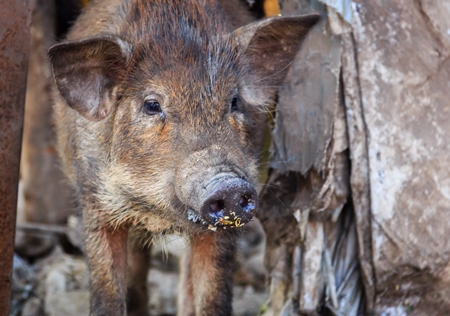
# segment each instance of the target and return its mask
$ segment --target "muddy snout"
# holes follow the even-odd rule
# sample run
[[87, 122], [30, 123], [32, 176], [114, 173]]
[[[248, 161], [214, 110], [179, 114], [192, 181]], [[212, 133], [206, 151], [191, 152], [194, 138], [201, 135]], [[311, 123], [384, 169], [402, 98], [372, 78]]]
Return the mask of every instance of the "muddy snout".
[[215, 181], [208, 186], [208, 193], [202, 204], [200, 211], [201, 215], [206, 222], [210, 225], [210, 229], [214, 229], [215, 227], [224, 228], [228, 227], [232, 228], [242, 226], [253, 218], [257, 205], [257, 193], [254, 187], [243, 179], [233, 177], [231, 178], [222, 178]]

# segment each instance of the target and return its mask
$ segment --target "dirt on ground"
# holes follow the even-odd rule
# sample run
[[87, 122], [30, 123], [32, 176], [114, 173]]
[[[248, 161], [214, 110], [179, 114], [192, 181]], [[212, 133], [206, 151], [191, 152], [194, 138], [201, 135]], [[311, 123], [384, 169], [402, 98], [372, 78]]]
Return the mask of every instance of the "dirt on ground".
[[[40, 257], [36, 258], [21, 257], [15, 253], [14, 262], [12, 297], [10, 315], [15, 316], [81, 316], [89, 314], [89, 308], [88, 271], [81, 251], [64, 236], [52, 235], [59, 240], [53, 249]], [[265, 280], [265, 270], [263, 265], [264, 247], [264, 233], [257, 219], [246, 226], [238, 241], [238, 248], [234, 279], [234, 316], [259, 315], [265, 308], [265, 303], [269, 296]], [[178, 262], [183, 251], [188, 245], [182, 237], [177, 235], [162, 236], [152, 247], [152, 267], [149, 273], [148, 282], [150, 293], [149, 311], [151, 315], [176, 315], [176, 305], [178, 286]]]

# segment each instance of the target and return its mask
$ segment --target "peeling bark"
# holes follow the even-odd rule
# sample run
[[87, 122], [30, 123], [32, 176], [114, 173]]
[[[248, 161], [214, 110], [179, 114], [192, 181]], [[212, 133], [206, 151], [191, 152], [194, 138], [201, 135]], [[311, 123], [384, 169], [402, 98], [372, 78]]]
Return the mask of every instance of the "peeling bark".
[[[333, 34], [332, 27], [338, 27], [337, 22], [332, 25], [325, 19], [310, 32], [292, 66], [285, 83], [280, 89], [274, 125], [270, 165], [271, 173], [261, 195], [259, 217], [267, 235], [266, 263], [272, 283], [271, 292], [272, 311], [267, 315], [315, 315], [324, 309], [341, 315], [356, 315], [361, 306], [363, 293], [357, 251], [356, 228], [354, 224], [347, 226], [354, 234], [348, 234], [342, 228], [342, 222], [353, 211], [352, 207], [346, 207], [350, 193], [348, 143], [345, 107], [343, 101], [340, 81], [342, 46], [340, 35]], [[280, 6], [283, 14], [302, 14], [311, 10], [324, 12], [327, 8], [317, 1], [291, 1], [280, 1]], [[355, 250], [349, 253], [348, 247]], [[280, 258], [280, 253], [287, 254]], [[354, 223], [354, 216], [350, 221]]]
[[367, 150], [367, 134], [361, 98], [361, 94], [358, 73], [357, 56], [357, 52], [352, 34], [347, 33], [342, 35], [343, 46], [342, 65], [342, 77], [343, 93], [345, 102], [351, 164], [351, 176], [350, 180], [351, 188], [351, 194], [355, 210], [357, 226], [359, 256], [363, 281], [365, 285], [365, 293], [367, 306], [368, 310], [372, 310], [374, 306], [375, 295], [374, 292], [374, 277], [372, 253], [372, 235], [368, 233], [371, 229], [370, 200], [369, 171], [369, 164]]

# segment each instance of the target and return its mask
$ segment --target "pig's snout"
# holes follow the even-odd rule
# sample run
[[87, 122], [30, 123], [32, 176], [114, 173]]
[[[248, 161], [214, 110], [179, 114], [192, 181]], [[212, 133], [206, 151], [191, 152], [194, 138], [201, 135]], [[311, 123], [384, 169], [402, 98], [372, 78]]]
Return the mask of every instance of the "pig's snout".
[[222, 179], [216, 182], [209, 191], [209, 195], [203, 201], [200, 212], [204, 220], [209, 224], [211, 228], [219, 227], [223, 228], [228, 227], [232, 228], [241, 226], [250, 221], [253, 217], [256, 210], [257, 202], [257, 193], [254, 187], [249, 183], [241, 178], [232, 178]]

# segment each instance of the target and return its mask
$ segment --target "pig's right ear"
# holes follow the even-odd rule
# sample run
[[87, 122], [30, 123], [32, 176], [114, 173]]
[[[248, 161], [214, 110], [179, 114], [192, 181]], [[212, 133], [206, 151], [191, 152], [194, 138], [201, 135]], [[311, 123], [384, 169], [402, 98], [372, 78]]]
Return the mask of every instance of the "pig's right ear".
[[68, 105], [80, 113], [85, 118], [92, 121], [99, 121], [105, 118], [110, 112], [117, 99], [115, 86], [117, 82], [120, 70], [124, 68], [131, 49], [128, 43], [114, 36], [102, 36], [73, 41], [65, 42], [52, 46], [49, 51], [49, 55], [57, 88], [60, 94]]

